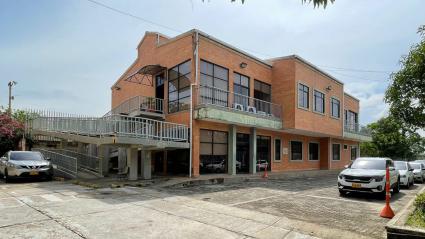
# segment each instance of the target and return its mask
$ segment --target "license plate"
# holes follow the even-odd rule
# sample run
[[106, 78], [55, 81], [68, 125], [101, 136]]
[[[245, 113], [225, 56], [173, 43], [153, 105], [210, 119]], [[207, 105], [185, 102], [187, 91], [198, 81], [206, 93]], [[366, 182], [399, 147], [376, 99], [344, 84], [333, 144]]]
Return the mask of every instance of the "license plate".
[[35, 176], [39, 174], [37, 171], [30, 171], [30, 173], [28, 173], [32, 176]]
[[361, 188], [361, 184], [359, 183], [352, 183], [352, 188]]

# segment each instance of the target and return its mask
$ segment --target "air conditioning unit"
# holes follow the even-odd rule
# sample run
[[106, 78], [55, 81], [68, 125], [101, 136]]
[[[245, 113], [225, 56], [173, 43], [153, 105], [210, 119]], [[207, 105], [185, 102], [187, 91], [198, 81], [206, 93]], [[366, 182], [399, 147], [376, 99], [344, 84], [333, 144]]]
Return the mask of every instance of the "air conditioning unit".
[[235, 102], [233, 106], [234, 108], [234, 109], [242, 111], [244, 111], [244, 106], [240, 104], [236, 103]]
[[248, 112], [251, 113], [257, 113], [257, 112], [256, 108], [252, 106], [248, 106], [247, 109]]

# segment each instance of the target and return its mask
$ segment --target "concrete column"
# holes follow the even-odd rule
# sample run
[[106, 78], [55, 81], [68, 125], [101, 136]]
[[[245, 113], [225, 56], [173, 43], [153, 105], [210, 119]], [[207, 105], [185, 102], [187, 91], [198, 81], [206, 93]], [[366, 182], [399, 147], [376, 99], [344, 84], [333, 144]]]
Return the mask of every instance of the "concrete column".
[[104, 176], [108, 174], [109, 172], [110, 151], [110, 147], [105, 145], [99, 145], [97, 149], [99, 159], [100, 157], [99, 166], [99, 172]]
[[125, 148], [120, 147], [119, 149], [118, 147], [118, 170], [119, 172], [123, 172], [123, 171], [127, 165], [127, 162], [126, 157], [127, 159], [126, 153], [127, 153]]
[[137, 180], [138, 178], [138, 149], [136, 148], [127, 148], [127, 164], [129, 167], [129, 171], [128, 180]]
[[255, 174], [256, 172], [256, 167], [257, 149], [257, 135], [256, 128], [251, 128], [250, 141], [250, 156], [249, 173], [251, 174]]
[[235, 125], [231, 125], [229, 126], [228, 139], [228, 161], [227, 165], [228, 169], [228, 174], [231, 175], [236, 175], [236, 132], [237, 130]]
[[148, 150], [142, 150], [141, 168], [142, 179], [151, 179], [151, 172], [152, 168], [151, 161], [151, 157], [152, 151]]

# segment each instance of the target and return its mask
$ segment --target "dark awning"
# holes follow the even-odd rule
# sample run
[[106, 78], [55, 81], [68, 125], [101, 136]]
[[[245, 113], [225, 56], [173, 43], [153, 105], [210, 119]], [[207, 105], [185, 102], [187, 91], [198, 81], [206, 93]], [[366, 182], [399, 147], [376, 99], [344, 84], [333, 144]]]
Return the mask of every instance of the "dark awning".
[[158, 65], [147, 65], [142, 67], [138, 70], [126, 78], [125, 81], [142, 84], [153, 86], [153, 76], [167, 69], [168, 68]]

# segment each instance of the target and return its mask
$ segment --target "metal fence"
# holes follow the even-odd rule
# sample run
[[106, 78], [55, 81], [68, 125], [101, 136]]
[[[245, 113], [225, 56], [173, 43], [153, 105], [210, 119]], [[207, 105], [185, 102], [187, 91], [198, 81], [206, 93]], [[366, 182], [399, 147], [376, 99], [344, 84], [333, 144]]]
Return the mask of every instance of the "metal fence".
[[33, 148], [32, 151], [37, 151], [41, 152], [44, 156], [46, 158], [50, 159], [50, 161], [53, 165], [55, 170], [59, 171], [63, 173], [72, 178], [76, 178], [77, 177], [78, 169], [78, 161], [76, 157], [73, 157], [63, 154], [49, 150], [38, 148]]
[[370, 129], [365, 126], [361, 125], [358, 123], [354, 123], [345, 121], [344, 124], [344, 131], [351, 133], [367, 136], [371, 136], [371, 132]]
[[64, 155], [66, 155], [77, 159], [78, 164], [78, 168], [80, 169], [82, 168], [93, 172], [97, 174], [98, 175], [102, 175], [102, 172], [100, 168], [100, 163], [102, 159], [98, 157], [85, 154], [76, 152], [71, 150], [63, 149], [55, 149], [51, 151], [53, 151]]
[[133, 112], [142, 111], [150, 112], [154, 113], [163, 114], [163, 99], [153, 97], [141, 96], [137, 96], [130, 98], [119, 105], [103, 116], [107, 116], [121, 114], [129, 114]]
[[277, 104], [247, 96], [208, 86], [201, 86], [197, 88], [198, 101], [198, 105], [211, 105], [228, 108], [236, 111], [240, 111], [259, 116], [269, 117], [276, 118], [281, 118], [282, 106]]

